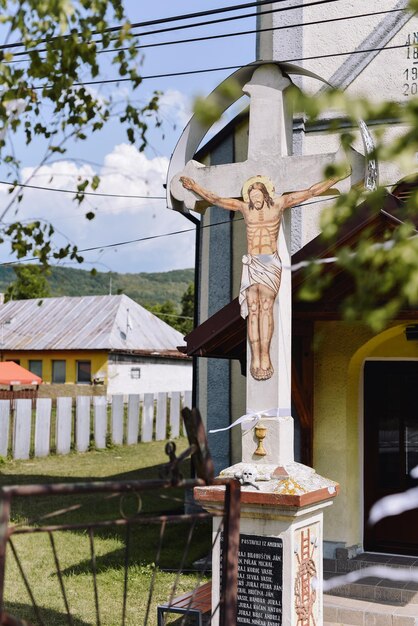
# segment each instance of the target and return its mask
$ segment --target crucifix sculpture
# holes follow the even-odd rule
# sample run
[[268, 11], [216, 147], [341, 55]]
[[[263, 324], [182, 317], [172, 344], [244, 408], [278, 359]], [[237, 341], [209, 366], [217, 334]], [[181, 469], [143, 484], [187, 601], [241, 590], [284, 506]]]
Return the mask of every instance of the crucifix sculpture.
[[242, 258], [243, 266], [239, 299], [242, 318], [248, 318], [248, 336], [251, 356], [250, 373], [255, 380], [267, 380], [275, 373], [270, 356], [270, 346], [274, 329], [273, 306], [280, 287], [282, 270], [282, 264], [278, 249], [278, 237], [281, 223], [285, 210], [293, 207], [328, 190], [341, 179], [349, 175], [348, 171], [345, 176], [332, 178], [315, 184], [307, 189], [280, 195], [274, 195], [274, 187], [270, 179], [259, 175], [252, 177], [244, 183], [242, 193], [243, 200], [222, 197], [202, 187], [192, 179], [184, 176], [180, 178], [184, 187], [192, 191], [211, 204], [228, 210], [241, 212], [245, 221], [247, 237], [247, 254]]
[[[290, 232], [291, 218], [288, 209], [330, 190], [337, 184], [338, 178], [324, 180], [323, 169], [329, 164], [341, 161], [341, 154], [333, 152], [317, 155], [292, 156], [293, 116], [289, 110], [284, 92], [291, 84], [278, 65], [266, 64], [255, 69], [250, 79], [243, 87], [243, 91], [251, 97], [249, 120], [248, 156], [245, 162], [213, 166], [205, 166], [191, 159], [170, 181], [172, 203], [185, 209], [200, 210], [201, 206], [216, 205], [228, 210], [241, 212], [245, 220], [247, 233], [247, 253], [244, 257], [240, 299], [242, 315], [248, 315], [248, 342], [247, 413], [268, 411], [278, 417], [291, 415], [291, 285]], [[364, 180], [365, 160], [363, 156], [351, 149], [349, 170], [352, 174], [337, 186], [340, 191]]]

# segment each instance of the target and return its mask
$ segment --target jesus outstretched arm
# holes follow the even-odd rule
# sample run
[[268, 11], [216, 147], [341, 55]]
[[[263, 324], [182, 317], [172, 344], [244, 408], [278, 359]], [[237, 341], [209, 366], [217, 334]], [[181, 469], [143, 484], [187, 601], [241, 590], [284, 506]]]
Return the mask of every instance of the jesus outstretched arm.
[[351, 166], [348, 166], [345, 172], [341, 175], [330, 178], [324, 181], [319, 182], [306, 189], [289, 193], [282, 196], [283, 210], [293, 207], [313, 197], [319, 196], [329, 190], [333, 185], [349, 176], [351, 172]]
[[227, 210], [236, 211], [242, 210], [244, 203], [238, 200], [231, 198], [223, 198], [201, 186], [192, 179], [184, 176], [179, 178], [183, 186], [183, 187], [194, 192], [212, 205], [218, 206]]
[[286, 194], [282, 196], [283, 204], [283, 209], [291, 208], [311, 198], [321, 195], [327, 191], [335, 184], [348, 176], [351, 172], [347, 172], [344, 176], [333, 177], [333, 178], [317, 183], [307, 189]]

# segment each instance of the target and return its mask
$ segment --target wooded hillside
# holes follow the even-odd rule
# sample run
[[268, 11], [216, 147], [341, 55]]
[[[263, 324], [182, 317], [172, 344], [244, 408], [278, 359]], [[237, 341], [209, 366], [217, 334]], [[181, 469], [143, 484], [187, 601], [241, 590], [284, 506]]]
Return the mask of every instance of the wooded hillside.
[[[180, 309], [182, 296], [194, 279], [194, 269], [173, 270], [166, 272], [152, 273], [122, 274], [106, 272], [98, 272], [94, 275], [90, 272], [85, 270], [62, 267], [51, 267], [51, 273], [47, 278], [50, 288], [50, 296], [67, 296], [100, 295], [112, 294], [123, 293], [147, 308], [154, 305], [163, 303], [170, 300]], [[10, 283], [16, 281], [16, 276], [12, 266], [0, 266], [0, 292], [5, 292]]]

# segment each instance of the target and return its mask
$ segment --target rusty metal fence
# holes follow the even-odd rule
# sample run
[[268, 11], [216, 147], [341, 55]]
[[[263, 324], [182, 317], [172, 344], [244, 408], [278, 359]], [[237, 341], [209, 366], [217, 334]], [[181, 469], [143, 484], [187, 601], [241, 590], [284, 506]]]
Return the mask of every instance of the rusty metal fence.
[[[163, 602], [169, 604], [186, 591], [193, 595], [209, 575], [212, 514], [202, 511], [187, 513], [183, 508], [185, 491], [213, 483], [213, 470], [201, 424], [195, 421], [196, 415], [188, 410], [190, 447], [177, 458], [174, 443], [167, 444], [169, 459], [161, 479], [143, 481], [67, 483], [2, 487], [0, 494], [0, 624], [9, 626], [65, 624], [72, 626], [101, 625], [153, 625], [157, 623], [157, 604]], [[236, 624], [236, 608], [240, 489], [237, 481], [221, 481], [225, 488], [224, 508], [218, 513], [223, 519], [221, 527], [224, 537], [224, 563], [219, 605], [212, 607], [212, 613], [218, 614], [220, 626]], [[191, 454], [198, 477], [185, 480], [181, 473], [182, 464]], [[206, 549], [208, 567], [195, 571], [190, 565]], [[210, 538], [206, 548], [204, 538]]]

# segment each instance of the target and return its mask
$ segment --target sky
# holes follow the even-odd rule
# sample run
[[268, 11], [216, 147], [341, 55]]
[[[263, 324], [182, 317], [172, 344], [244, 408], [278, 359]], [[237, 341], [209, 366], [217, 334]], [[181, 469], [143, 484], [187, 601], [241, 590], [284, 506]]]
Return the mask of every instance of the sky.
[[[111, 99], [116, 103], [131, 96], [139, 107], [148, 101], [154, 90], [161, 90], [160, 109], [163, 125], [158, 129], [150, 128], [149, 144], [143, 153], [128, 143], [124, 130], [117, 121], [111, 121], [102, 133], [90, 135], [86, 141], [71, 144], [66, 154], [37, 169], [44, 152], [44, 145], [38, 140], [26, 147], [22, 136], [14, 139], [14, 149], [22, 162], [21, 183], [30, 179], [30, 184], [54, 189], [75, 190], [78, 177], [100, 175], [101, 181], [98, 192], [131, 196], [165, 196], [164, 186], [169, 160], [183, 129], [191, 115], [194, 97], [207, 95], [233, 71], [223, 71], [144, 80], [133, 97], [125, 83], [95, 86], [91, 87], [100, 97]], [[81, 250], [96, 248], [82, 253], [86, 261], [80, 267], [106, 272], [153, 272], [194, 267], [194, 225], [183, 216], [167, 209], [165, 200], [116, 197], [88, 197], [80, 207], [74, 202], [72, 194], [38, 189], [26, 189], [17, 216], [21, 220], [36, 218], [48, 219], [55, 226], [59, 243], [69, 241]], [[253, 34], [157, 47], [145, 48], [141, 73], [143, 77], [155, 75], [247, 64], [255, 59], [255, 38]], [[170, 16], [231, 6], [231, 2], [224, 0], [209, 0], [199, 3], [184, 0], [144, 2], [125, 0], [124, 5], [131, 22], [163, 19]], [[255, 16], [235, 21], [143, 37], [140, 43], [146, 44], [255, 29]], [[116, 69], [102, 61], [99, 79], [116, 78]], [[198, 22], [234, 15], [254, 13], [254, 9], [245, 9], [235, 13], [228, 13], [192, 20]], [[0, 184], [0, 212], [10, 200], [6, 186]], [[5, 244], [0, 247], [0, 263], [14, 260]], [[83, 216], [93, 208], [97, 217], [90, 222]], [[156, 238], [124, 245], [112, 245], [147, 237]], [[47, 120], [48, 111], [46, 106], [43, 114]], [[9, 212], [8, 218], [15, 219], [13, 212]], [[188, 231], [180, 234], [169, 234], [183, 230]], [[64, 265], [76, 266], [65, 261]]]

